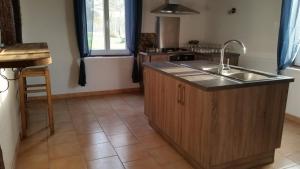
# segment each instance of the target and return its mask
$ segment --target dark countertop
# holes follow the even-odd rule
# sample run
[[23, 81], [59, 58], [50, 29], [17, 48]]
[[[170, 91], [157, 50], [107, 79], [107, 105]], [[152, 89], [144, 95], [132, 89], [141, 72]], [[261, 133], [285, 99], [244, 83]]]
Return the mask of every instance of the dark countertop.
[[[187, 51], [182, 50], [182, 51], [166, 52], [158, 51], [160, 52], [147, 52], [143, 51], [139, 52], [140, 55], [147, 56], [152, 56], [169, 55], [186, 54], [191, 54], [203, 56], [210, 57], [216, 57], [214, 56], [220, 57], [220, 53], [201, 53], [197, 52]], [[226, 55], [224, 56], [231, 57], [239, 57], [240, 55], [241, 54], [228, 52], [224, 54]]]
[[[251, 72], [262, 73], [275, 76], [267, 80], [259, 81], [246, 81], [248, 82], [233, 79], [228, 77], [211, 73], [197, 69], [197, 68], [211, 66], [217, 66], [211, 62], [203, 61], [187, 61], [185, 62], [160, 62], [144, 63], [144, 66], [155, 70], [163, 73], [169, 76], [171, 76], [177, 79], [188, 83], [192, 85], [201, 89], [209, 91], [227, 89], [231, 89], [245, 87], [264, 85], [272, 84], [277, 83], [286, 83], [293, 82], [294, 78], [289, 77], [285, 76], [277, 75], [272, 74], [254, 70], [244, 69]], [[187, 66], [180, 65], [182, 64]]]
[[165, 52], [159, 51], [161, 52], [139, 52], [139, 54], [146, 56], [154, 56], [163, 55], [167, 55], [182, 54], [189, 54], [194, 52], [188, 51], [181, 51], [169, 52]]

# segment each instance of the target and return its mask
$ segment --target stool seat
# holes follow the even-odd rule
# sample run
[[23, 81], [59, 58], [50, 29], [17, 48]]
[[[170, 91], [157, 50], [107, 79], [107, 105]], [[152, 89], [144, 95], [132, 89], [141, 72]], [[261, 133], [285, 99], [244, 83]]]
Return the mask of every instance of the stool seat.
[[22, 75], [25, 76], [31, 77], [38, 76], [45, 76], [46, 72], [50, 71], [48, 69], [48, 67], [29, 67], [27, 68], [22, 69]]
[[[26, 108], [27, 94], [30, 93], [39, 93], [44, 92], [47, 94], [48, 112], [48, 126], [50, 129], [50, 135], [54, 134], [54, 129], [53, 110], [52, 99], [51, 88], [50, 75], [48, 67], [31, 67], [23, 69], [22, 69], [19, 75], [19, 84], [20, 104], [21, 120], [22, 132], [22, 136], [21, 134], [22, 139], [26, 138], [26, 132], [28, 125], [28, 113], [26, 112]], [[26, 78], [28, 77], [44, 77], [45, 81], [45, 83], [41, 84], [35, 84], [27, 85]]]

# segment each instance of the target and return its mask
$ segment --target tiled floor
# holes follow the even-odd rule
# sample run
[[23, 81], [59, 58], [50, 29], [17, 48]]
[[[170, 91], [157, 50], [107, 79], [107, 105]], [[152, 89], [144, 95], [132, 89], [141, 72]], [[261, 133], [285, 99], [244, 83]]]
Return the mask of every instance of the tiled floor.
[[[20, 150], [17, 161], [17, 169], [125, 169], [193, 169], [190, 165], [178, 154], [158, 135], [150, 128], [143, 113], [143, 96], [136, 94], [124, 94], [122, 95], [82, 98], [78, 99], [58, 100], [54, 102], [55, 122], [56, 132], [54, 136], [49, 137], [45, 128], [46, 124], [46, 106], [44, 102], [38, 101], [30, 102], [28, 105], [30, 117], [30, 124], [28, 132], [31, 136], [21, 143]], [[275, 169], [279, 168], [300, 169], [300, 126], [290, 122], [286, 122], [284, 130], [283, 144], [281, 149], [277, 150], [275, 163], [259, 169]]]

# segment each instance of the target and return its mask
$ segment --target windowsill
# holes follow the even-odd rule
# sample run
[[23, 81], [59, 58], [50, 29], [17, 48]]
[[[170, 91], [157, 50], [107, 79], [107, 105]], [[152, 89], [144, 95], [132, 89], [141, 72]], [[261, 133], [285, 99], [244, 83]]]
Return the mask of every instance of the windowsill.
[[98, 59], [96, 58], [103, 59], [113, 59], [111, 58], [118, 59], [127, 58], [131, 58], [134, 56], [130, 55], [92, 55], [94, 56], [86, 57], [86, 59]]
[[293, 65], [293, 66], [288, 67], [287, 70], [298, 71], [300, 72], [300, 66]]

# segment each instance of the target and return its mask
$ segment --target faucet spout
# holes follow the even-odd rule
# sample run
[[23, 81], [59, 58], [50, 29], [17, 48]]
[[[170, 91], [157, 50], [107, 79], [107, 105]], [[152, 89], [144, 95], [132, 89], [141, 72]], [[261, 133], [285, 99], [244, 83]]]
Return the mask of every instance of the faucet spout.
[[222, 72], [224, 69], [225, 68], [224, 63], [225, 51], [228, 46], [232, 43], [233, 43], [237, 44], [241, 46], [244, 54], [246, 54], [246, 47], [243, 42], [242, 42], [238, 40], [230, 40], [226, 42], [225, 42], [221, 50], [221, 51], [220, 66], [219, 64], [220, 68], [220, 72]]

